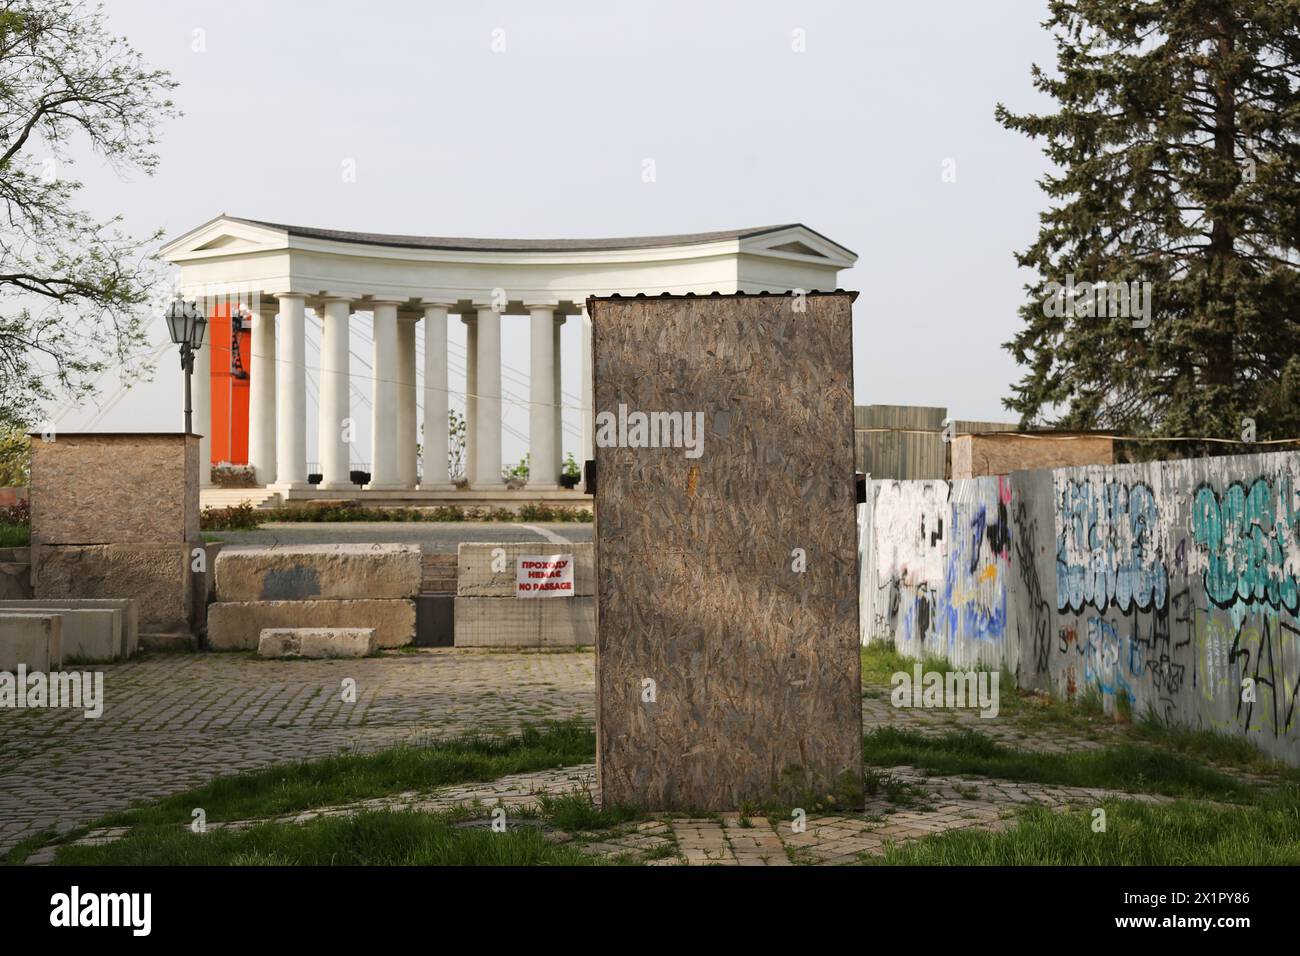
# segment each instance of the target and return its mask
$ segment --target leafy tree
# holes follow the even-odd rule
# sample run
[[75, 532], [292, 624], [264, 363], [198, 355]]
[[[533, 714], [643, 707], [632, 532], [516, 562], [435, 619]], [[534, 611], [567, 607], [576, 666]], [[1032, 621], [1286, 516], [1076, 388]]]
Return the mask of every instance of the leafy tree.
[[141, 312], [156, 277], [158, 260], [145, 251], [159, 236], [137, 242], [122, 232], [120, 216], [101, 223], [73, 204], [82, 184], [68, 177], [71, 145], [78, 139], [121, 174], [134, 170], [151, 173], [156, 165], [155, 133], [160, 120], [177, 114], [167, 95], [176, 86], [165, 71], [148, 69], [126, 40], [109, 33], [101, 10], [73, 0], [0, 0], [0, 200], [4, 215], [0, 236], [0, 421], [31, 424], [58, 389], [72, 399], [86, 396], [103, 370], [120, 364], [124, 381], [140, 373], [146, 334]]
[[[1033, 68], [1033, 84], [1058, 104], [1050, 115], [1015, 114], [999, 103], [995, 115], [1004, 126], [1041, 140], [1056, 169], [1040, 182], [1052, 205], [1042, 215], [1038, 239], [1016, 259], [1039, 274], [1020, 313], [1025, 325], [1005, 346], [1027, 371], [1004, 403], [1028, 424], [1049, 421], [1068, 428], [1111, 428], [1132, 434], [1241, 438], [1247, 417], [1256, 420], [1259, 438], [1300, 436], [1300, 282], [1300, 0], [1051, 0], [1046, 24], [1056, 37], [1056, 73]], [[1114, 315], [1123, 300], [1068, 297], [1056, 287], [1077, 282], [1150, 284], [1149, 317]]]
[[30, 466], [31, 452], [29, 438], [22, 428], [0, 422], [0, 487], [26, 486], [30, 481]]

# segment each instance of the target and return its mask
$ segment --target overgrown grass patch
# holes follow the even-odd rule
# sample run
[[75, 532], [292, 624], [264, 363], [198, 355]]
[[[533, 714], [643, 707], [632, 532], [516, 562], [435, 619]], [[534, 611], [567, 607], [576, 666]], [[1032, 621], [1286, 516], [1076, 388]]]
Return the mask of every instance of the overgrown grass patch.
[[1149, 804], [1128, 800], [1107, 800], [1100, 805], [1105, 812], [1105, 832], [1094, 831], [1094, 814], [1087, 808], [1061, 814], [1036, 804], [1020, 810], [1014, 827], [1002, 832], [967, 829], [924, 838], [918, 842], [888, 847], [883, 857], [870, 862], [888, 865], [937, 865], [1190, 866], [1295, 865], [1300, 863], [1300, 789], [1290, 787], [1264, 795], [1256, 805], [1245, 807], [1180, 800], [1166, 804]]
[[1039, 753], [1010, 747], [972, 730], [960, 730], [932, 736], [895, 728], [880, 728], [864, 737], [864, 758], [869, 765], [886, 766], [910, 765], [926, 773], [945, 775], [973, 775], [1062, 786], [1099, 788], [1174, 796], [1197, 797], [1244, 802], [1256, 798], [1256, 788], [1182, 754], [1137, 743], [1123, 742], [1093, 749], [1062, 753]]
[[568, 832], [584, 832], [609, 830], [625, 823], [640, 819], [645, 816], [644, 812], [632, 807], [617, 805], [597, 806], [589, 792], [578, 792], [555, 795], [543, 794], [538, 797], [541, 816], [546, 822], [560, 830]]
[[[918, 661], [898, 653], [892, 645], [883, 643], [873, 643], [862, 647], [860, 654], [863, 685], [878, 684], [890, 685], [894, 674], [898, 672], [904, 672], [911, 676]], [[919, 661], [924, 672], [933, 672], [946, 673], [957, 669], [941, 658], [927, 657]]]
[[109, 844], [61, 847], [56, 858], [56, 864], [81, 865], [217, 866], [223, 865], [324, 866], [362, 865], [477, 866], [598, 865], [607, 861], [585, 854], [576, 847], [549, 842], [539, 827], [522, 826], [498, 833], [489, 828], [456, 826], [446, 815], [403, 811], [370, 811], [347, 817], [325, 817], [301, 824], [262, 824], [239, 831], [219, 829], [196, 835], [187, 827], [169, 826], [140, 828]]
[[203, 808], [209, 821], [260, 818], [398, 793], [472, 781], [492, 780], [504, 775], [591, 762], [595, 753], [594, 731], [587, 725], [577, 720], [524, 727], [517, 736], [455, 738], [423, 745], [403, 745], [367, 754], [348, 754], [217, 778], [206, 785], [103, 818], [95, 826], [134, 826], [189, 822], [194, 808]]

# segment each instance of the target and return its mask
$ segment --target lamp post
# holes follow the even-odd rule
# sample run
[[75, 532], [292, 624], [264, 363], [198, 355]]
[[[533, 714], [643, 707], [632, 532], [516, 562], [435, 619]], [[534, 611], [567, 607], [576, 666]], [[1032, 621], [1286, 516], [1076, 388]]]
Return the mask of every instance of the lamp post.
[[191, 380], [194, 363], [194, 355], [202, 345], [207, 321], [195, 301], [186, 301], [177, 297], [170, 304], [166, 317], [171, 340], [180, 347], [181, 364], [185, 375], [185, 434], [193, 434], [192, 425]]

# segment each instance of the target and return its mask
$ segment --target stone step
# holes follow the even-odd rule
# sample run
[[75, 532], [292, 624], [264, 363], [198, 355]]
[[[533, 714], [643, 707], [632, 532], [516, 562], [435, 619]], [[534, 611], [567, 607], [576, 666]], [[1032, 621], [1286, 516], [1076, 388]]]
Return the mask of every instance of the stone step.
[[457, 586], [458, 566], [458, 557], [456, 553], [439, 553], [425, 552], [422, 557], [422, 576], [420, 594], [454, 594]]
[[271, 508], [280, 506], [283, 502], [279, 493], [262, 488], [227, 488], [205, 487], [200, 490], [200, 506], [220, 508], [237, 506], [247, 501], [255, 508]]

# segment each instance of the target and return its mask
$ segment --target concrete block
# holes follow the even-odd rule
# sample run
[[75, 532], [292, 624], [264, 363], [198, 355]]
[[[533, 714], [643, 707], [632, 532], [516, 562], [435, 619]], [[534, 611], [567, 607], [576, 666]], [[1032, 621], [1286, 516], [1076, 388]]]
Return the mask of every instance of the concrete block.
[[154, 633], [177, 633], [190, 631], [192, 610], [192, 548], [203, 546], [200, 540], [186, 544], [55, 546], [42, 546], [36, 549], [33, 569], [35, 598], [44, 601], [74, 598], [134, 598], [137, 603], [138, 631]]
[[421, 553], [418, 546], [397, 544], [322, 544], [281, 547], [226, 547], [216, 557], [216, 600], [223, 603], [234, 602], [300, 600], [409, 599], [419, 593], [422, 574]]
[[374, 628], [265, 628], [260, 633], [258, 644], [258, 656], [270, 658], [299, 657], [316, 659], [329, 658], [358, 658], [374, 653], [377, 648]]
[[52, 607], [74, 609], [115, 609], [121, 612], [119, 636], [121, 643], [117, 656], [128, 658], [136, 654], [140, 644], [138, 605], [134, 598], [83, 598], [37, 599], [28, 598], [20, 600], [0, 600], [0, 614], [11, 610], [20, 612], [37, 608]]
[[457, 597], [455, 601], [455, 647], [567, 647], [592, 645], [595, 641], [595, 599], [591, 597], [539, 599]]
[[[595, 595], [594, 574], [594, 552], [592, 543], [553, 544], [539, 541], [538, 543], [461, 543], [458, 548], [458, 564], [456, 592], [459, 597], [515, 597], [516, 563], [521, 555], [547, 556], [559, 554], [570, 554], [574, 556], [574, 594], [577, 598]], [[493, 571], [494, 551], [504, 550], [504, 571]], [[553, 599], [541, 598], [542, 602]]]
[[374, 628], [377, 646], [385, 648], [407, 645], [415, 639], [415, 602], [408, 599], [327, 600], [220, 602], [210, 605], [208, 611], [208, 646], [219, 650], [256, 648], [262, 631], [269, 628]]
[[62, 656], [66, 660], [93, 662], [108, 662], [121, 657], [123, 647], [123, 611], [115, 607], [85, 608], [72, 608], [48, 601], [43, 606], [34, 601], [31, 606], [25, 607], [22, 613], [40, 613], [57, 614], [62, 618], [61, 637]]
[[22, 664], [29, 670], [45, 673], [62, 668], [62, 617], [57, 614], [48, 614], [13, 612], [2, 612], [0, 616], [0, 671], [16, 672], [18, 665]]

